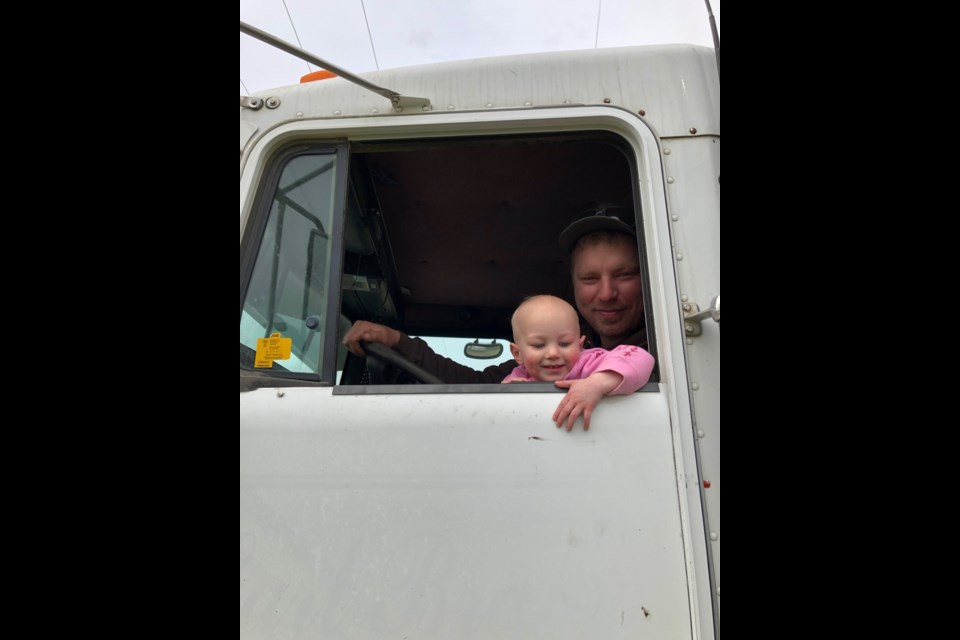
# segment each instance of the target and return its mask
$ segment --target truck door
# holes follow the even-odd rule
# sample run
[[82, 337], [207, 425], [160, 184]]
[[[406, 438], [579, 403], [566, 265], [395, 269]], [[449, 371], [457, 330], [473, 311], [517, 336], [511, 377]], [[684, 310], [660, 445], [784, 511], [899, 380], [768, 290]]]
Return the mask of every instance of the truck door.
[[[420, 638], [587, 637], [713, 638], [704, 550], [706, 546], [693, 446], [677, 288], [672, 267], [665, 185], [656, 138], [636, 116], [583, 107], [535, 123], [510, 114], [469, 114], [450, 119], [443, 131], [419, 124], [416, 115], [402, 134], [372, 118], [360, 136], [355, 128], [296, 134], [281, 128], [263, 139], [241, 173], [240, 380], [240, 637]], [[482, 369], [491, 362], [465, 359], [461, 347], [472, 342], [508, 344], [509, 315], [525, 294], [550, 293], [572, 300], [568, 259], [557, 247], [558, 232], [584, 208], [614, 200], [633, 210], [644, 277], [649, 349], [658, 362], [653, 381], [635, 394], [603, 398], [588, 430], [560, 431], [550, 419], [563, 394], [551, 384], [420, 384], [401, 375], [381, 384], [339, 344], [345, 329], [358, 319], [374, 321], [423, 338], [466, 366]]]

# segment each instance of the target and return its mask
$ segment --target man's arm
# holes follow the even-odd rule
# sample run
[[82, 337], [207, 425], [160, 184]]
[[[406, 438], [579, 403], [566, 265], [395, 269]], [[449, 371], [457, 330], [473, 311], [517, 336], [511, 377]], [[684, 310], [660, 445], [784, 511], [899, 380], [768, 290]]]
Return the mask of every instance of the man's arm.
[[353, 353], [359, 356], [365, 356], [360, 341], [375, 342], [389, 346], [415, 364], [432, 373], [449, 384], [492, 383], [500, 383], [513, 369], [516, 363], [512, 359], [500, 364], [488, 367], [481, 372], [437, 354], [420, 338], [412, 338], [395, 329], [367, 321], [360, 320], [355, 323], [343, 338], [343, 344]]

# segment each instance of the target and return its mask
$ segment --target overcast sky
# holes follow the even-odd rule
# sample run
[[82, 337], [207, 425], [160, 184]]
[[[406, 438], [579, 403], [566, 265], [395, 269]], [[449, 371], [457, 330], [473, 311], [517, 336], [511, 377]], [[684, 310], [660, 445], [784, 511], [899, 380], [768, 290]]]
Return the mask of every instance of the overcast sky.
[[[706, 0], [361, 0], [240, 0], [240, 20], [300, 47], [333, 64], [356, 73], [435, 62], [514, 54], [649, 44], [687, 43], [713, 46]], [[240, 94], [244, 95], [299, 82], [300, 77], [318, 68], [240, 33]], [[720, 21], [720, 0], [710, 0], [719, 33]]]

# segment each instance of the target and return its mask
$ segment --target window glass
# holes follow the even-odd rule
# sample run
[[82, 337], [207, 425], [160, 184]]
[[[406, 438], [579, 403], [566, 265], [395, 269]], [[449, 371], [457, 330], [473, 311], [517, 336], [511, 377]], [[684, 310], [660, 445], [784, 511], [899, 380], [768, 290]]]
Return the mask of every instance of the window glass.
[[274, 361], [270, 369], [306, 373], [318, 373], [323, 354], [322, 331], [328, 311], [326, 307], [331, 256], [329, 231], [333, 220], [336, 164], [334, 152], [299, 156], [289, 160], [282, 170], [244, 303], [240, 322], [241, 366], [253, 368], [258, 338], [266, 338], [275, 333], [291, 340], [290, 358]]
[[503, 348], [501, 355], [495, 358], [487, 359], [473, 358], [466, 356], [464, 350], [467, 345], [475, 342], [476, 338], [441, 337], [429, 336], [418, 336], [426, 342], [434, 352], [465, 366], [481, 371], [493, 365], [499, 364], [512, 358], [508, 341], [502, 340], [480, 340], [485, 345], [498, 342]]

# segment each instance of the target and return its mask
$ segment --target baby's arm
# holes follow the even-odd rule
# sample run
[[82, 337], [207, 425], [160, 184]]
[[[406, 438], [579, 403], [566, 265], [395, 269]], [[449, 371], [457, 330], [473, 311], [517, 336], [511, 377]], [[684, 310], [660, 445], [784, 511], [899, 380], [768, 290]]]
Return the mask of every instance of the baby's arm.
[[648, 382], [654, 366], [654, 359], [646, 350], [631, 345], [621, 345], [608, 352], [601, 352], [583, 356], [591, 358], [584, 365], [581, 375], [586, 376], [578, 380], [563, 380], [555, 383], [557, 387], [569, 389], [555, 412], [553, 418], [557, 426], [561, 428], [566, 421], [567, 431], [571, 431], [576, 419], [582, 414], [584, 422], [584, 430], [588, 430], [591, 413], [604, 395], [611, 395], [631, 393], [642, 387]]
[[622, 384], [624, 376], [614, 371], [597, 371], [586, 378], [577, 380], [562, 380], [555, 383], [557, 387], [569, 389], [553, 415], [553, 419], [559, 429], [566, 421], [566, 431], [571, 431], [578, 417], [583, 416], [584, 431], [589, 430], [591, 413], [603, 396], [612, 392]]
[[639, 347], [631, 345], [621, 345], [608, 352], [584, 369], [584, 373], [589, 374], [602, 371], [614, 372], [621, 375], [621, 381], [615, 388], [608, 392], [611, 395], [615, 395], [631, 393], [641, 388], [648, 382], [654, 367], [654, 358], [646, 351]]

